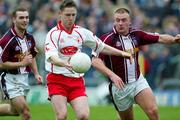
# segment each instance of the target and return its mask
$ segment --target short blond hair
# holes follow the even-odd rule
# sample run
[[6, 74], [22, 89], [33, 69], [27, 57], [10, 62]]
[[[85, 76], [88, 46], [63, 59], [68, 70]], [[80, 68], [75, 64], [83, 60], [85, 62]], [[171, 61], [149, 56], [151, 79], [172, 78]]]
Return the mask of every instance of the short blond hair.
[[130, 14], [130, 11], [126, 8], [119, 8], [115, 10], [114, 13], [114, 14], [117, 13], [126, 13]]

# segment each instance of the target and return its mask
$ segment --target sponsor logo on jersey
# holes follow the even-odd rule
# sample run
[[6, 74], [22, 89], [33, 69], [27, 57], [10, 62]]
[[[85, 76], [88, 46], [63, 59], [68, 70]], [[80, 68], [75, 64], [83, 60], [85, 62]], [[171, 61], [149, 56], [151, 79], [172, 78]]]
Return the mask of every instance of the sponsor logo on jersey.
[[61, 49], [60, 48], [60, 53], [64, 54], [65, 55], [71, 55], [75, 54], [78, 50], [79, 49], [75, 46], [69, 46], [65, 47]]

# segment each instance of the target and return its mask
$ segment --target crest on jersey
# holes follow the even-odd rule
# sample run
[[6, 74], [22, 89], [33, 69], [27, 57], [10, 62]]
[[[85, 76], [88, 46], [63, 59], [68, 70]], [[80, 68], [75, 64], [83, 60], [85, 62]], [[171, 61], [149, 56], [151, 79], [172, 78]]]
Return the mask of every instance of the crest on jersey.
[[118, 47], [122, 46], [121, 45], [121, 44], [118, 40], [116, 43], [117, 48]]
[[31, 47], [32, 47], [32, 45], [31, 41], [28, 41], [28, 46]]
[[78, 38], [77, 41], [78, 43], [82, 43], [82, 39], [80, 38]]
[[64, 43], [65, 41], [62, 37], [60, 40], [60, 43]]
[[138, 41], [137, 41], [136, 37], [133, 37], [131, 38], [134, 44], [137, 45], [138, 45]]
[[21, 50], [21, 47], [20, 46], [16, 46], [15, 49], [15, 51], [17, 51]]

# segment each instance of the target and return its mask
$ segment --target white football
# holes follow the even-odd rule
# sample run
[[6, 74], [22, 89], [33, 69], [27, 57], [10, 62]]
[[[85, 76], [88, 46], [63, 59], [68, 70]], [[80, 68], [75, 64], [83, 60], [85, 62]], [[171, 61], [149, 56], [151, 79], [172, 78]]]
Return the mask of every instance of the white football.
[[70, 60], [70, 64], [72, 67], [73, 71], [77, 72], [78, 73], [84, 73], [88, 71], [90, 69], [91, 65], [91, 61], [90, 57], [86, 54], [81, 52], [77, 52], [79, 53], [76, 53], [72, 56]]

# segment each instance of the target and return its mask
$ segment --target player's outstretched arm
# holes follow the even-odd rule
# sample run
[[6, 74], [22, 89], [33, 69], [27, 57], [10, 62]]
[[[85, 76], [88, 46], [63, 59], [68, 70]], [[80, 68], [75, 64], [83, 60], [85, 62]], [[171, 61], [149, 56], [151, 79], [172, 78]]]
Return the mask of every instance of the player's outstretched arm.
[[103, 50], [102, 49], [102, 53], [109, 55], [120, 56], [127, 58], [130, 58], [132, 55], [130, 53], [119, 50], [110, 46], [106, 44], [105, 45], [105, 46]]
[[110, 46], [106, 44], [105, 43], [104, 50], [103, 48], [102, 53], [109, 55], [119, 56], [123, 56], [122, 57], [130, 59], [130, 63], [132, 63], [133, 60], [132, 53], [125, 52], [121, 50], [119, 50]]
[[167, 34], [160, 34], [159, 37], [159, 43], [170, 44], [176, 43], [180, 43], [180, 34], [177, 34], [175, 37]]

